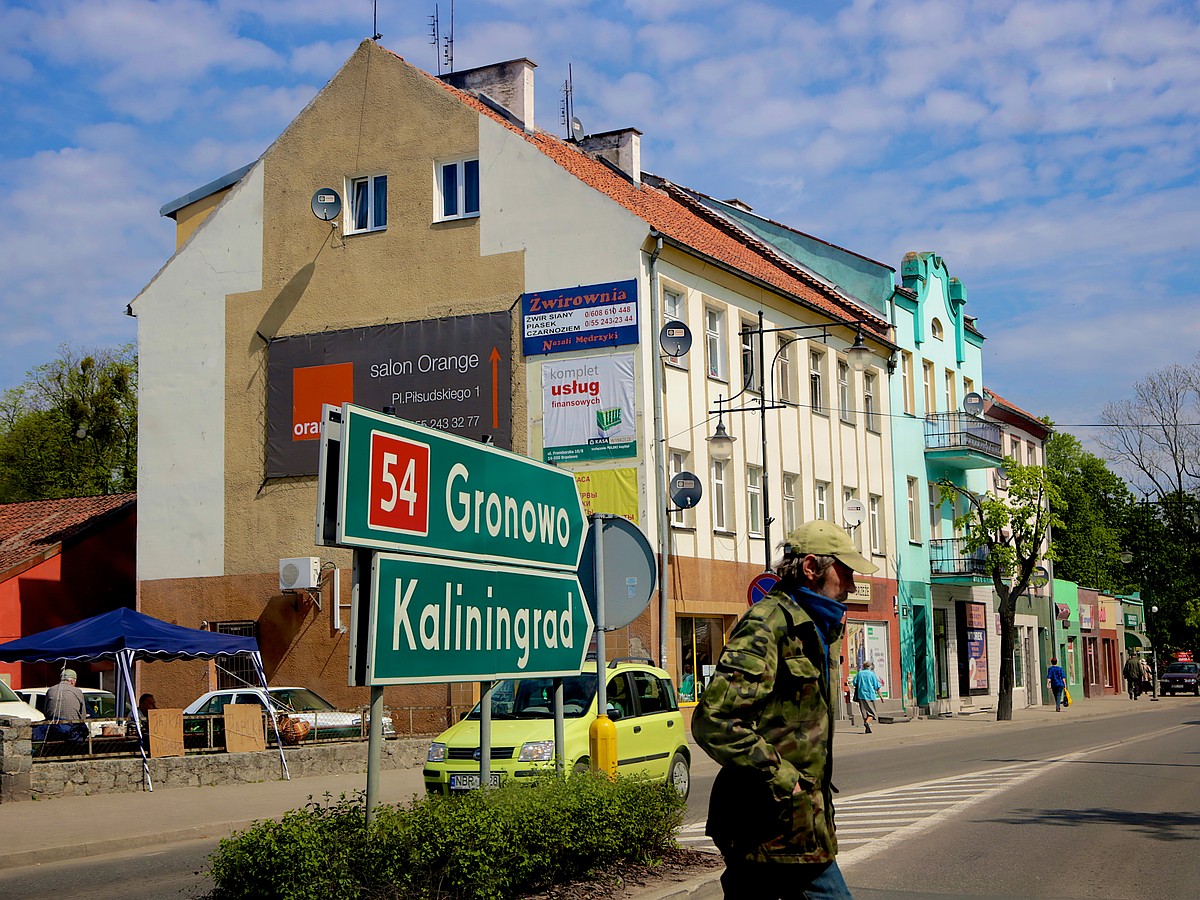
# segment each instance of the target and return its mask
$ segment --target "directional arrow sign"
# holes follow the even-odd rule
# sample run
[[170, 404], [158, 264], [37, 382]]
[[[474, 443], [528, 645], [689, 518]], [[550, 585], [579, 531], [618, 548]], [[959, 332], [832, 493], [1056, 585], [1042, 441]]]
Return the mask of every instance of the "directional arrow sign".
[[367, 685], [486, 680], [579, 674], [593, 633], [593, 621], [574, 572], [556, 572], [508, 566], [480, 566], [474, 563], [376, 552], [371, 573], [371, 595], [375, 602], [368, 639]]
[[336, 543], [347, 546], [571, 570], [577, 568], [587, 527], [573, 473], [515, 454], [349, 404], [343, 404]]

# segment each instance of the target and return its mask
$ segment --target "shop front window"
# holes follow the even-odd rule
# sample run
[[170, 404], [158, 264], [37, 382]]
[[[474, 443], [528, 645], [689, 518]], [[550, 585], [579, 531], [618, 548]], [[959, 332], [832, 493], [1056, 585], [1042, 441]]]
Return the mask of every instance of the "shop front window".
[[677, 621], [677, 657], [679, 661], [679, 689], [680, 701], [685, 703], [696, 702], [714, 671], [717, 658], [723, 646], [723, 621], [719, 618], [679, 617]]

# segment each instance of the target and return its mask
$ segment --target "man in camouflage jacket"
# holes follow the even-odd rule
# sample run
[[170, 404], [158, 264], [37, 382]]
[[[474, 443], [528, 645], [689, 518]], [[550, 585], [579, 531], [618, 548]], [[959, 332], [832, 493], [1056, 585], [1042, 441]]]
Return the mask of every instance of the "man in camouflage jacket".
[[722, 766], [711, 793], [707, 832], [724, 856], [726, 867], [722, 880], [726, 899], [821, 898], [851, 897], [836, 863], [837, 846], [832, 798], [832, 743], [834, 722], [830, 646], [841, 637], [848, 593], [854, 589], [853, 573], [871, 574], [878, 569], [857, 551], [844, 530], [826, 521], [806, 522], [789, 536], [778, 569], [780, 583], [737, 622], [693, 717], [692, 732], [699, 745]]

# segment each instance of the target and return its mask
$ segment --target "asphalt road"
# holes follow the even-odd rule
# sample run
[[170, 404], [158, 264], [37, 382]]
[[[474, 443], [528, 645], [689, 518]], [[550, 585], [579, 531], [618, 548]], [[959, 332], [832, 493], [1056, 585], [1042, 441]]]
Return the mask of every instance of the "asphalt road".
[[[838, 755], [836, 773], [841, 864], [858, 900], [976, 897], [1105, 898], [1148, 900], [1194, 896], [1200, 868], [1200, 700], [1181, 696], [1123, 715], [1060, 721], [1036, 729], [1000, 722], [966, 735], [931, 740], [880, 725], [872, 742], [861, 741]], [[200, 897], [212, 887], [202, 870], [217, 842], [205, 840], [0, 872], [0, 897], [61, 896], [139, 900]], [[685, 829], [701, 841], [709, 789], [717, 767], [698, 751]]]

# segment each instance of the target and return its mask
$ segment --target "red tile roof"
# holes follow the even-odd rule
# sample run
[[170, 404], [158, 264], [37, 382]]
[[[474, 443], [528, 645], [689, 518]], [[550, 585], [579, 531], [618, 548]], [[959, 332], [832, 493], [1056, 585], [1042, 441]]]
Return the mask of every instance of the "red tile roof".
[[887, 333], [888, 323], [869, 308], [851, 304], [760, 240], [752, 238], [663, 179], [665, 189], [661, 190], [644, 183], [636, 184], [585, 152], [576, 145], [545, 132], [528, 133], [469, 93], [447, 84], [433, 75], [424, 74], [461, 101], [531, 143], [566, 171], [636, 215], [665, 237], [766, 285], [837, 321], [863, 321], [866, 329], [881, 337]]
[[136, 501], [136, 493], [0, 504], [0, 579], [24, 563], [50, 558], [59, 551], [63, 542], [94, 527], [105, 517], [133, 505]]
[[1044, 424], [1040, 418], [1026, 411], [1007, 400], [996, 393], [992, 389], [985, 387], [984, 390], [985, 396], [998, 406], [1027, 420], [1032, 424], [1036, 424], [1039, 428], [1044, 429], [1047, 435], [1054, 431], [1051, 427]]

